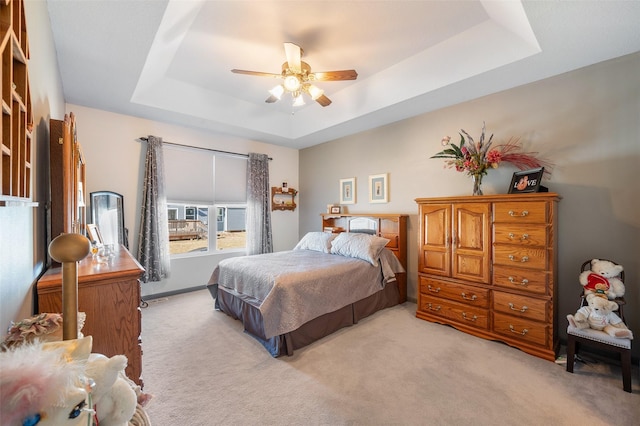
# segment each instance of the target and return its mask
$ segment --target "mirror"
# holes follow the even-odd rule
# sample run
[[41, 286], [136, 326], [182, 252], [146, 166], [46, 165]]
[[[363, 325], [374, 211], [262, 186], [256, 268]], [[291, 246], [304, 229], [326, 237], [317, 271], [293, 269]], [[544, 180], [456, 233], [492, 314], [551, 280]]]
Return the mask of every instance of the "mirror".
[[99, 191], [90, 193], [90, 202], [91, 220], [98, 228], [104, 244], [120, 244], [128, 249], [128, 231], [124, 225], [123, 196], [117, 193], [109, 191]]

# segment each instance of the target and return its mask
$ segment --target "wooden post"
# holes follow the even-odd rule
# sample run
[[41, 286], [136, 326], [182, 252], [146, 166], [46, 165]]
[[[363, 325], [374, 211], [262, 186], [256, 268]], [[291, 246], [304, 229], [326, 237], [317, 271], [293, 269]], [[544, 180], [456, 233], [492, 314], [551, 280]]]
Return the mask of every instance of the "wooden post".
[[87, 256], [90, 250], [90, 243], [88, 239], [80, 234], [68, 233], [64, 233], [55, 238], [49, 245], [49, 254], [56, 261], [62, 263], [62, 297], [63, 331], [63, 340], [77, 339], [78, 327], [77, 315], [78, 313], [78, 296], [77, 298], [78, 285], [77, 262], [81, 260]]

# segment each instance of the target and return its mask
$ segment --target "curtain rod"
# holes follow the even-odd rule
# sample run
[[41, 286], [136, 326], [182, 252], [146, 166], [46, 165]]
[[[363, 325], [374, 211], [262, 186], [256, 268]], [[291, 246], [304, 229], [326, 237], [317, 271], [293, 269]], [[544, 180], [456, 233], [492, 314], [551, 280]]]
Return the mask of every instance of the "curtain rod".
[[[228, 151], [214, 149], [189, 145], [181, 144], [165, 141], [162, 143], [165, 144], [176, 146], [189, 148], [202, 150], [220, 153], [236, 156], [241, 156], [246, 158], [250, 155]], [[137, 139], [147, 142], [148, 138], [146, 137], [141, 137]], [[272, 160], [274, 159], [268, 156], [268, 160]]]

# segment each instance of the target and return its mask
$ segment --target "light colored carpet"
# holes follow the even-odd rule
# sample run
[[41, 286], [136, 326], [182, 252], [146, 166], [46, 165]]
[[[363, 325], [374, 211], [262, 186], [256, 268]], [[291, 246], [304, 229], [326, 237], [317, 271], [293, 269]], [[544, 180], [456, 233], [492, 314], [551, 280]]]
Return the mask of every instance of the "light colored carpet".
[[146, 409], [154, 426], [241, 425], [484, 425], [508, 424], [529, 425], [638, 425], [640, 413], [638, 367], [634, 365], [633, 394], [623, 392], [619, 367], [605, 363], [576, 364], [575, 374], [567, 373], [562, 365], [539, 359], [503, 344], [473, 337], [449, 327], [415, 319], [415, 304], [407, 303], [380, 312], [296, 352], [292, 357], [272, 358], [260, 344], [242, 331], [241, 323], [213, 309], [213, 301], [206, 289], [193, 292], [150, 301], [148, 308], [142, 310], [143, 377], [146, 391], [155, 396]]

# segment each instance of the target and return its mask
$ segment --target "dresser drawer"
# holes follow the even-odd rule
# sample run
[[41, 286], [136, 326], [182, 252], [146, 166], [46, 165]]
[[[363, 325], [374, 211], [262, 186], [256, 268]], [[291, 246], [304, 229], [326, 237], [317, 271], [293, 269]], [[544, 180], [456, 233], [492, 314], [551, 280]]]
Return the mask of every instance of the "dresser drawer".
[[528, 268], [540, 270], [547, 270], [548, 261], [548, 252], [546, 248], [525, 247], [512, 245], [500, 244], [496, 244], [493, 248], [494, 256], [493, 260], [495, 264], [516, 267]]
[[489, 290], [482, 288], [469, 285], [460, 284], [441, 281], [420, 276], [420, 289], [421, 293], [435, 296], [466, 304], [471, 306], [475, 306], [487, 308], [489, 305]]
[[525, 342], [543, 346], [546, 345], [547, 340], [548, 328], [547, 324], [519, 318], [495, 312], [493, 314], [493, 331], [498, 334], [514, 339], [520, 340]]
[[548, 214], [547, 203], [543, 201], [534, 201], [530, 202], [512, 202], [496, 203], [493, 205], [494, 213], [494, 222], [523, 223], [547, 223], [548, 219]]
[[488, 313], [487, 309], [469, 306], [449, 301], [441, 298], [422, 295], [420, 299], [420, 308], [423, 312], [457, 322], [469, 326], [487, 330], [489, 329]]
[[512, 244], [522, 246], [547, 246], [547, 225], [520, 225], [504, 223], [494, 224], [493, 242], [496, 243]]
[[548, 273], [544, 271], [509, 267], [495, 265], [493, 269], [493, 284], [498, 287], [509, 288], [541, 295], [548, 294], [547, 290], [548, 284]]
[[493, 291], [493, 310], [522, 318], [543, 322], [547, 320], [548, 304], [547, 300], [533, 298], [524, 296], [516, 295], [504, 292]]

